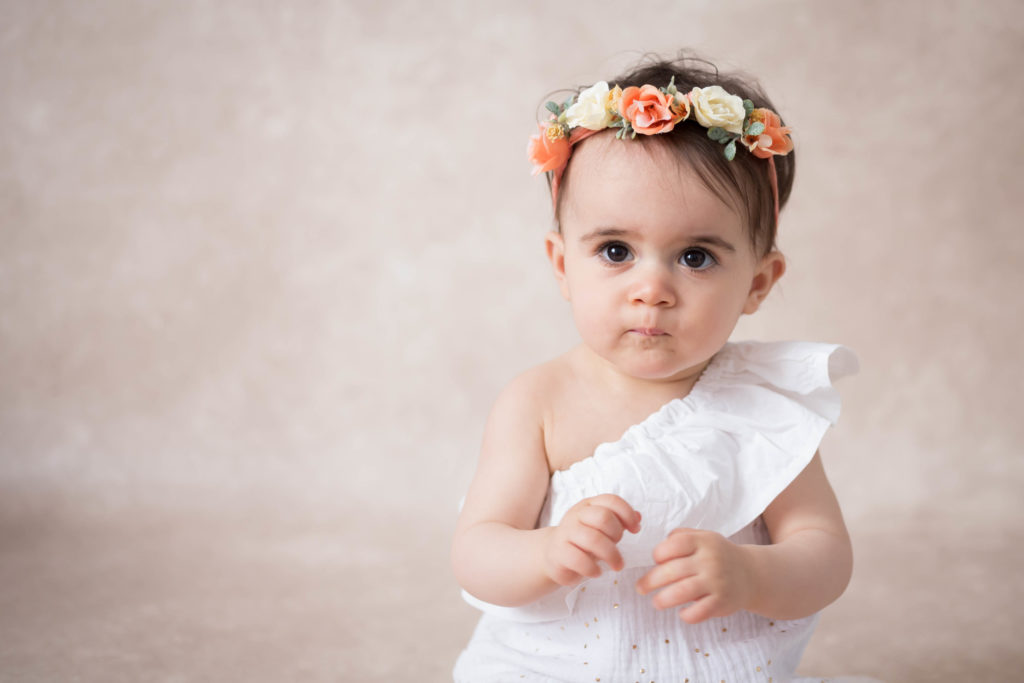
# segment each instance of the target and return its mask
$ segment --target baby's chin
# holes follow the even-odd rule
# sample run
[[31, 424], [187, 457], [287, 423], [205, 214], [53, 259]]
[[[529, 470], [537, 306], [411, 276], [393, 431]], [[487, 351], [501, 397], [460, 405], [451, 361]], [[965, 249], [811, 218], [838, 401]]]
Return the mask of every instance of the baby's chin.
[[621, 358], [614, 364], [619, 371], [634, 379], [658, 383], [669, 383], [685, 381], [689, 379], [697, 379], [707, 362], [698, 360], [694, 365], [683, 361], [673, 354], [660, 354], [651, 352], [640, 357]]

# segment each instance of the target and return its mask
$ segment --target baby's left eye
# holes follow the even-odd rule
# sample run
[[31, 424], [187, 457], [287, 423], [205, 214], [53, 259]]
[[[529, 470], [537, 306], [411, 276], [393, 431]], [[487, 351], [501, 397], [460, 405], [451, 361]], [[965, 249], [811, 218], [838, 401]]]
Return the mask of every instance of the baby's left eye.
[[716, 261], [712, 255], [704, 249], [695, 248], [685, 250], [680, 258], [680, 263], [694, 270], [703, 270], [715, 265]]

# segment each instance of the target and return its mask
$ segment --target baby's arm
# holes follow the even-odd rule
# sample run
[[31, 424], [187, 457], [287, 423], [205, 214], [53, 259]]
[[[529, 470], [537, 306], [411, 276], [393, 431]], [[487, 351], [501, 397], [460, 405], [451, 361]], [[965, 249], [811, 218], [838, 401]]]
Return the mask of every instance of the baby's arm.
[[530, 603], [563, 585], [572, 585], [602, 572], [596, 561], [602, 560], [614, 569], [621, 569], [623, 563], [616, 546], [624, 530], [639, 531], [639, 515], [619, 497], [609, 495], [586, 499], [570, 509], [557, 527], [534, 529], [548, 488], [549, 472], [544, 445], [542, 412], [544, 384], [537, 376], [526, 374], [513, 381], [498, 398], [487, 421], [479, 463], [457, 523], [452, 551], [452, 564], [459, 584], [475, 597], [493, 604], [512, 606]]
[[637, 590], [643, 594], [662, 588], [652, 601], [657, 608], [664, 608], [693, 603], [680, 611], [680, 617], [691, 624], [742, 609], [777, 619], [795, 619], [811, 615], [837, 599], [847, 587], [852, 571], [852, 549], [838, 503], [825, 475], [820, 456], [816, 454], [806, 468], [766, 509], [763, 516], [772, 541], [770, 545], [738, 545], [713, 532], [688, 529], [676, 530], [654, 550], [657, 565], [637, 583]]

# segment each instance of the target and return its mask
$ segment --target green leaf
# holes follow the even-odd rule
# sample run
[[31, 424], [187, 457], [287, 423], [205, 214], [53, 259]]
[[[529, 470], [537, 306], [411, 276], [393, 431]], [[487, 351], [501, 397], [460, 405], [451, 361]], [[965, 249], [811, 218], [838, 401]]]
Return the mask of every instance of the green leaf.
[[765, 127], [764, 123], [760, 122], [754, 122], [745, 130], [745, 135], [754, 136], [758, 136], [765, 132]]
[[746, 112], [752, 111], [755, 107], [752, 101], [748, 99], [743, 99], [743, 105]]
[[548, 110], [556, 116], [560, 114], [560, 108], [555, 102], [549, 101], [544, 105]]
[[712, 127], [708, 129], [707, 134], [710, 139], [720, 142], [723, 142], [725, 137], [727, 137], [727, 133], [723, 128], [719, 127]]
[[669, 84], [665, 90], [666, 93], [674, 96], [678, 91], [674, 83], [674, 74], [670, 80]]
[[729, 161], [731, 161], [734, 159], [736, 152], [736, 148], [735, 139], [733, 139], [725, 146], [724, 151], [725, 158]]

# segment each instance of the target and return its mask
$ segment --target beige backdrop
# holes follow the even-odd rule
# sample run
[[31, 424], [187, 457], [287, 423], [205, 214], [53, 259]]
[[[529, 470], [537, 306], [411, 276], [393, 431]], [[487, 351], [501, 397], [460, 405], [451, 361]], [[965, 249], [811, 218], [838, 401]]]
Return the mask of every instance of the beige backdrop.
[[513, 374], [567, 349], [577, 338], [543, 256], [542, 237], [549, 224], [545, 183], [530, 177], [524, 147], [546, 93], [612, 76], [646, 50], [671, 54], [683, 46], [758, 75], [793, 128], [799, 160], [795, 191], [780, 231], [791, 269], [763, 312], [742, 322], [737, 337], [842, 341], [860, 353], [863, 373], [844, 384], [844, 416], [822, 449], [854, 537], [857, 570], [847, 594], [827, 611], [803, 663], [808, 674], [871, 674], [891, 681], [1010, 680], [1019, 675], [1022, 590], [1021, 308], [1024, 9], [1018, 2], [829, 2], [814, 0], [625, 3], [621, 2], [23, 2], [0, 0], [0, 679], [7, 681], [351, 681], [445, 680], [477, 617], [460, 599], [446, 559], [457, 501], [468, 484], [489, 403]]

